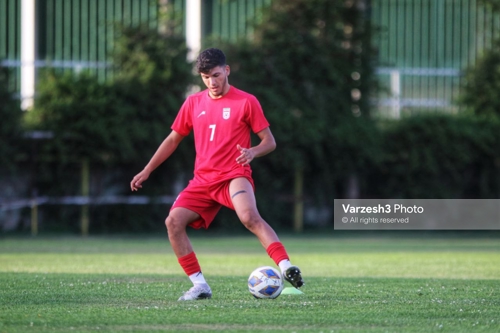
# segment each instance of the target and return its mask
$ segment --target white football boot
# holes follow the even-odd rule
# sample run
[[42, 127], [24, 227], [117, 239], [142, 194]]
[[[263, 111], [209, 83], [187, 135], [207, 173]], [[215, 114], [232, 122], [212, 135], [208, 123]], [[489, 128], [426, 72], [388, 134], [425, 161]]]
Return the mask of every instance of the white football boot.
[[209, 299], [212, 297], [212, 293], [210, 287], [206, 284], [196, 284], [186, 292], [185, 291], [184, 295], [179, 298], [178, 301], [188, 301], [192, 300]]

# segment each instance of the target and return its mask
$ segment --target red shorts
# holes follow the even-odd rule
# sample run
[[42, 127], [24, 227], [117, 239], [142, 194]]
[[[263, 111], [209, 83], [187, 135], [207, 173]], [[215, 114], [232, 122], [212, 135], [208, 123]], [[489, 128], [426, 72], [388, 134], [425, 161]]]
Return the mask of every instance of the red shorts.
[[[219, 211], [222, 206], [235, 210], [229, 192], [229, 185], [234, 178], [226, 180], [223, 180], [219, 182], [207, 184], [196, 182], [192, 180], [185, 189], [181, 192], [172, 206], [171, 210], [175, 208], [180, 207], [188, 209], [198, 214], [202, 217], [188, 225], [194, 228], [197, 229], [203, 228], [207, 229]], [[254, 183], [252, 178], [248, 176], [239, 176], [247, 178], [254, 188]]]

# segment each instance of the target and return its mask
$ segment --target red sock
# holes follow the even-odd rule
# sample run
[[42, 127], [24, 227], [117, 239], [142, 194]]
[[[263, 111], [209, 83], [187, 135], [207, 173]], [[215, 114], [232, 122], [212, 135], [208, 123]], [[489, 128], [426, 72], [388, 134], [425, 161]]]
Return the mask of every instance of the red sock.
[[269, 255], [274, 261], [277, 265], [283, 260], [289, 260], [288, 254], [287, 253], [282, 243], [280, 242], [275, 242], [271, 244], [270, 244], [266, 250]]
[[200, 272], [201, 270], [198, 260], [194, 252], [189, 253], [189, 254], [182, 257], [178, 258], [178, 261], [181, 266], [187, 275], [189, 276], [196, 273]]

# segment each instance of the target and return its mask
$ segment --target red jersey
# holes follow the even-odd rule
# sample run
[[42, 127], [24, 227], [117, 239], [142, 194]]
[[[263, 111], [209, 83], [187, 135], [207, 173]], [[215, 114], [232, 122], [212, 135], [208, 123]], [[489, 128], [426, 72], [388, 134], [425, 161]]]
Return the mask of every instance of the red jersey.
[[194, 175], [194, 181], [211, 182], [234, 178], [238, 176], [251, 175], [250, 166], [240, 166], [235, 159], [241, 154], [237, 148], [237, 143], [244, 148], [251, 147], [250, 131], [257, 133], [267, 128], [269, 124], [256, 97], [230, 85], [228, 93], [218, 99], [212, 99], [207, 90], [189, 96], [182, 106], [171, 128], [182, 136], [187, 136], [193, 129], [195, 142], [196, 157]]

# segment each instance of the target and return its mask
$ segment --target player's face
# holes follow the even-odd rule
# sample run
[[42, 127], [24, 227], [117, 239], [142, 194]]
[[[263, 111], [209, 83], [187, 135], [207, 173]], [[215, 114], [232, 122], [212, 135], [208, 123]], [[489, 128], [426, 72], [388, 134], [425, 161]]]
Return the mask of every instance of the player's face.
[[220, 66], [213, 68], [210, 72], [206, 73], [201, 73], [201, 77], [204, 83], [209, 90], [209, 94], [211, 98], [217, 99], [221, 97], [226, 94], [229, 90], [228, 78], [230, 71], [229, 66], [228, 65], [224, 66]]

